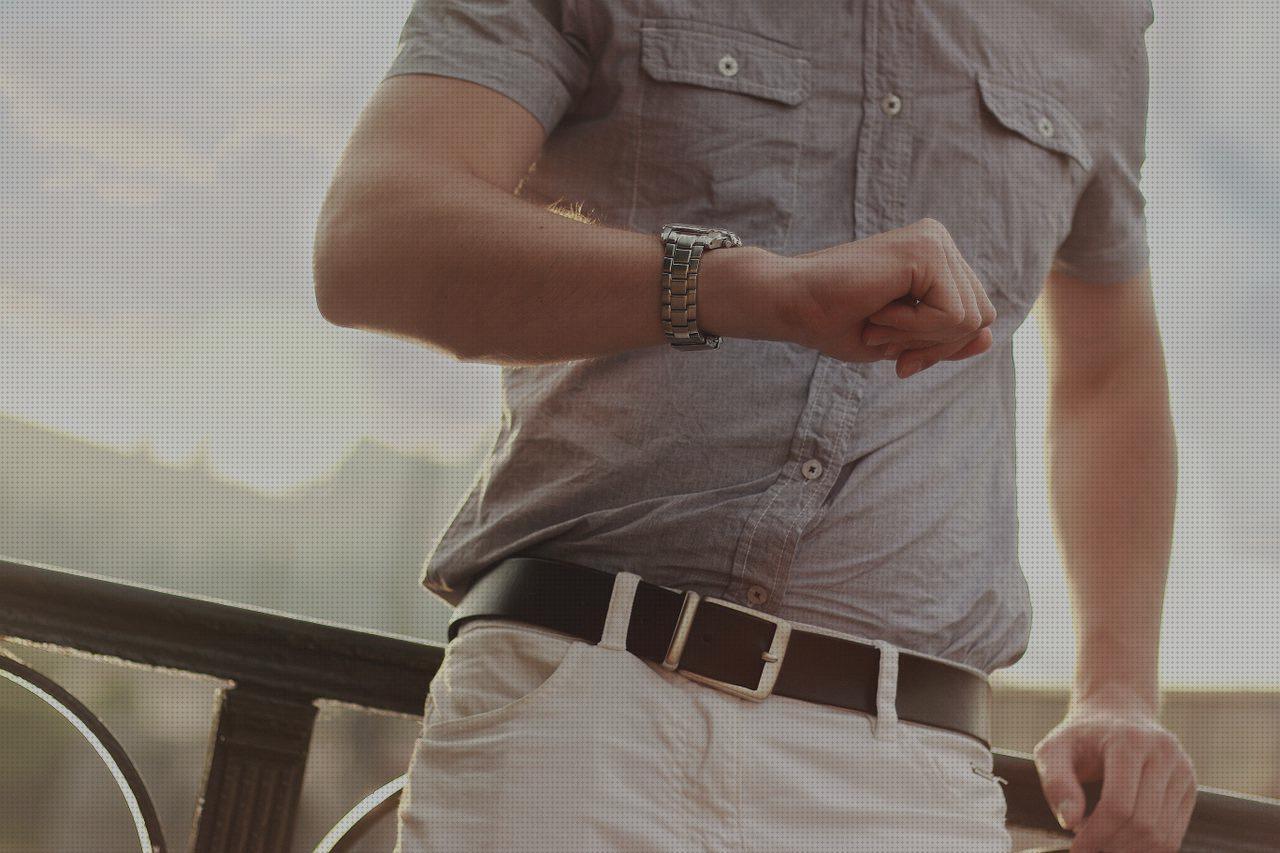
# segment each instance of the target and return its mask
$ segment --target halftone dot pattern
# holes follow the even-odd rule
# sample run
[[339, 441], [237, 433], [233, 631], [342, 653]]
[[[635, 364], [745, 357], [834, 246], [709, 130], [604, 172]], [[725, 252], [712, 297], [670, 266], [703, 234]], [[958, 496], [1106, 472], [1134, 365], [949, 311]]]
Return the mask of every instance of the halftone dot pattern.
[[[0, 554], [443, 642], [449, 595], [501, 555], [518, 548], [721, 596], [789, 618], [875, 637], [998, 673], [996, 742], [1028, 752], [1061, 719], [1076, 654], [1054, 512], [1085, 505], [1065, 535], [1078, 559], [1150, 565], [1173, 529], [1160, 667], [1170, 691], [1161, 713], [1195, 760], [1201, 784], [1279, 797], [1280, 580], [1275, 522], [1280, 449], [1274, 424], [1277, 300], [1278, 23], [1263, 0], [1220, 5], [1180, 0], [1147, 0], [968, 4], [851, 0], [839, 9], [716, 0], [698, 5], [446, 0], [187, 5], [161, 0], [62, 5], [16, 0], [0, 8], [0, 412]], [[783, 261], [931, 217], [940, 222], [998, 310], [991, 350], [899, 381], [890, 362], [845, 363], [794, 342], [727, 337], [719, 352], [680, 354], [660, 343], [598, 358], [502, 369], [369, 329], [338, 328], [319, 314], [310, 256], [324, 195], [360, 112], [382, 77], [429, 73], [465, 80], [512, 99], [548, 136], [538, 163], [519, 180], [518, 195], [569, 220], [652, 236], [668, 220], [728, 227]], [[515, 700], [529, 690], [547, 696], [509, 737], [555, 744], [557, 713], [593, 720], [552, 763], [528, 767], [526, 808], [616, 785], [604, 847], [644, 850], [651, 828], [678, 849], [850, 849], [833, 831], [855, 806], [888, 821], [917, 801], [930, 817], [995, 805], [995, 787], [927, 737], [894, 754], [859, 745], [865, 718], [784, 700], [749, 705], [604, 648], [583, 648], [553, 683], [535, 642], [484, 669]], [[139, 763], [174, 850], [185, 844], [208, 739], [215, 686], [14, 645], [12, 650], [70, 688], [100, 714]], [[0, 850], [130, 850], [127, 821], [91, 755], [1, 683], [0, 737]], [[1172, 506], [1165, 433], [1119, 416], [1163, 395], [1119, 383], [1068, 439], [1048, 444], [1051, 327], [1027, 321], [1052, 263], [1087, 286], [1039, 301], [1077, 318], [1057, 356], [1089, 364], [1107, 350], [1121, 283], [1149, 263], [1178, 445], [1178, 499]], [[317, 724], [293, 849], [306, 850], [359, 798], [422, 758], [420, 722], [324, 708]], [[487, 319], [514, 341], [533, 326], [584, 336], [602, 296], [628, 298], [629, 276], [588, 280], [592, 256], [570, 254], [546, 237], [524, 293], [543, 285], [550, 298], [502, 298]], [[493, 264], [520, 239], [489, 221], [451, 262]], [[735, 284], [706, 274], [699, 294], [708, 313]], [[424, 283], [401, 293], [400, 318], [427, 313]], [[430, 236], [399, 221], [387, 229], [422, 251]], [[873, 849], [930, 846], [904, 828]], [[524, 219], [526, 233], [569, 234], [560, 220]], [[389, 818], [365, 847], [387, 850], [395, 830]], [[488, 786], [515, 779], [496, 752]], [[1051, 446], [1063, 504], [1049, 503]], [[968, 849], [952, 821], [949, 849]]]
[[[432, 686], [435, 700], [410, 766], [407, 792], [400, 805], [399, 853], [443, 849], [597, 850], [674, 849], [1009, 850], [1000, 784], [973, 771], [992, 769], [990, 752], [966, 736], [905, 722], [878, 730], [869, 715], [779, 696], [756, 704], [704, 686], [620, 649], [631, 597], [615, 588], [603, 642], [596, 646], [539, 627], [496, 619], [477, 619], [464, 624]], [[881, 704], [893, 702], [894, 681], [887, 680]]]

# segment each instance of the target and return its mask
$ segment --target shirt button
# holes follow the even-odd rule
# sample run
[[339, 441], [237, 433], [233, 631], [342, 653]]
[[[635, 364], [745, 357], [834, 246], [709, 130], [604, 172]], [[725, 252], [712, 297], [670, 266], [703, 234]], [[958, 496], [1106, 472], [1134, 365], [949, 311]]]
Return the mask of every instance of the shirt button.
[[718, 69], [723, 76], [730, 77], [734, 76], [738, 70], [738, 61], [731, 55], [723, 55], [718, 62]]
[[809, 480], [813, 480], [818, 478], [822, 475], [823, 467], [817, 459], [810, 459], [803, 464], [802, 469], [802, 473], [805, 478]]
[[888, 93], [882, 98], [880, 104], [882, 111], [887, 115], [892, 117], [900, 113], [902, 106], [902, 101], [900, 97], [892, 93]]
[[1054, 127], [1052, 122], [1047, 116], [1039, 118], [1038, 129], [1041, 135], [1047, 138], [1054, 136]]
[[753, 605], [762, 605], [768, 600], [768, 592], [764, 587], [757, 585], [752, 585], [747, 592], [748, 601]]

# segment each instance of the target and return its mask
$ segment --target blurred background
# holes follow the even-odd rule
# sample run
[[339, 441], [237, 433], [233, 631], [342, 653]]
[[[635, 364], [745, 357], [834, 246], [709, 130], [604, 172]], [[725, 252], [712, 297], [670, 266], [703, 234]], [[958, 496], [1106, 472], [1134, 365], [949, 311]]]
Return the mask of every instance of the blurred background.
[[[0, 557], [72, 568], [441, 642], [448, 609], [416, 584], [421, 561], [479, 471], [498, 427], [497, 367], [458, 364], [422, 346], [327, 324], [315, 309], [310, 276], [310, 238], [328, 178], [358, 112], [388, 64], [411, 0], [234, 2], [10, 0], [0, 6], [0, 400]], [[1157, 0], [1148, 39], [1153, 73], [1146, 169], [1156, 293], [1168, 359], [1181, 465], [1176, 538], [1167, 599], [1161, 667], [1169, 697], [1165, 714], [1196, 760], [1202, 784], [1280, 797], [1280, 432], [1275, 405], [1280, 391], [1280, 53], [1280, 24], [1267, 0]], [[0, 684], [0, 851], [135, 850], [130, 820], [108, 775], [70, 729], [11, 686]], [[1059, 717], [1075, 659], [1066, 589], [1050, 525], [1042, 464], [1046, 373], [1034, 322], [1027, 322], [1017, 337], [1021, 558], [1035, 598], [1034, 636], [1023, 660], [1000, 675], [999, 745], [1028, 750]], [[152, 790], [171, 845], [185, 844], [202, 774], [217, 683], [1, 643], [85, 701], [124, 743]], [[307, 851], [356, 800], [405, 769], [417, 720], [325, 707], [316, 732], [296, 849]], [[390, 850], [390, 834], [371, 835], [365, 849]]]

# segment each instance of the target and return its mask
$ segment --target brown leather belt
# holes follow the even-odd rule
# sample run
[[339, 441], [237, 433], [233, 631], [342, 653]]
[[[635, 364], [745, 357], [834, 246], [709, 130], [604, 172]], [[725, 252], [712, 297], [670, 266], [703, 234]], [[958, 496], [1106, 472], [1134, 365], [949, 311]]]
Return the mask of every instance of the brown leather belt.
[[[640, 581], [636, 590], [626, 641], [627, 651], [713, 687], [757, 702], [773, 694], [876, 714], [880, 651], [872, 644], [811, 632], [775, 616], [723, 600]], [[451, 642], [464, 622], [480, 617], [500, 617], [526, 622], [565, 633], [595, 645], [601, 640], [613, 591], [615, 574], [571, 563], [521, 556], [506, 558], [474, 582], [454, 611], [447, 630]], [[899, 655], [896, 704], [898, 719], [966, 734], [990, 748], [991, 687], [985, 678], [961, 667], [902, 651]]]

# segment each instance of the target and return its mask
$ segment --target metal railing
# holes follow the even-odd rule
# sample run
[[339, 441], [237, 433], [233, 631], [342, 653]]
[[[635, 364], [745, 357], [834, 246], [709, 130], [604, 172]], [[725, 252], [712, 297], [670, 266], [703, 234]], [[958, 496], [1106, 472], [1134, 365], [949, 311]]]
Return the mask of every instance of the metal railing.
[[[0, 635], [232, 682], [222, 691], [190, 848], [194, 853], [279, 853], [290, 850], [318, 700], [334, 700], [370, 709], [420, 716], [431, 679], [444, 657], [441, 646], [34, 564], [0, 560]], [[59, 686], [20, 663], [0, 656], [0, 676], [35, 693], [73, 722], [109, 766], [134, 816], [142, 849], [162, 853], [167, 849], [143, 781], [123, 750], [92, 712]], [[1259, 853], [1280, 850], [1280, 803], [1202, 787], [1183, 850], [1195, 853]], [[996, 772], [1009, 781], [1005, 789], [1010, 826], [1060, 833], [1029, 756], [997, 750]], [[392, 780], [355, 806], [320, 843], [318, 850], [346, 850], [375, 822], [394, 810], [401, 780]]]

